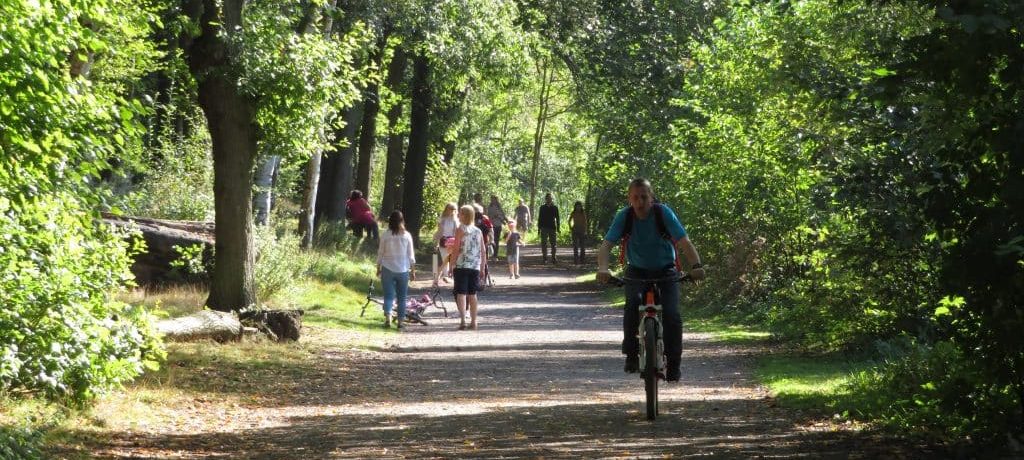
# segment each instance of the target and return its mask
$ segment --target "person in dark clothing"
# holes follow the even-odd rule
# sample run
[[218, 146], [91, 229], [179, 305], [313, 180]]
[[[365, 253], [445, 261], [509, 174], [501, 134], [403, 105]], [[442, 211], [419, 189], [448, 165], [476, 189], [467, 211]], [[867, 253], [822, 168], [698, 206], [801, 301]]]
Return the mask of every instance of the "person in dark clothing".
[[553, 198], [551, 193], [545, 193], [545, 204], [541, 205], [538, 212], [537, 227], [540, 234], [543, 259], [543, 263], [547, 263], [548, 244], [550, 243], [552, 263], [557, 263], [556, 256], [556, 247], [557, 235], [560, 228], [560, 220], [558, 207], [553, 204]]

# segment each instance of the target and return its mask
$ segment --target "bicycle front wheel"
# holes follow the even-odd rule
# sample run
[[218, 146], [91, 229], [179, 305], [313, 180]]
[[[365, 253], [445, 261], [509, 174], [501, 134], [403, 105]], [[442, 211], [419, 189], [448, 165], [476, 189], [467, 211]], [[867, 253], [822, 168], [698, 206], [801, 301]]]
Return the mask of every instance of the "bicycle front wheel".
[[646, 404], [647, 420], [654, 420], [658, 413], [658, 369], [657, 324], [655, 320], [651, 318], [646, 318], [644, 324], [644, 335], [643, 339], [645, 366], [644, 378], [645, 382]]

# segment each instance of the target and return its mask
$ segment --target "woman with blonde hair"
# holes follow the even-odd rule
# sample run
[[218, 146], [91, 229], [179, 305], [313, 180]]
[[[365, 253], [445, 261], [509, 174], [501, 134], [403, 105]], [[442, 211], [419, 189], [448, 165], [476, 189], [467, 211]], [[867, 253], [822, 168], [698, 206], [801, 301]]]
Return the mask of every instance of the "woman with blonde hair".
[[460, 319], [459, 331], [467, 329], [467, 325], [465, 321], [465, 313], [468, 306], [471, 320], [468, 329], [477, 330], [477, 317], [478, 303], [477, 294], [480, 278], [484, 265], [486, 250], [482, 233], [474, 224], [476, 210], [470, 204], [460, 207], [459, 214], [460, 225], [456, 228], [455, 239], [451, 256], [454, 261], [454, 273], [453, 280], [455, 297]]
[[447, 283], [452, 269], [450, 254], [451, 254], [455, 239], [455, 234], [458, 224], [456, 217], [457, 204], [453, 202], [449, 202], [445, 206], [438, 220], [438, 227], [434, 235], [434, 240], [437, 246], [440, 257], [438, 270], [434, 277], [433, 284], [436, 287], [440, 279]]

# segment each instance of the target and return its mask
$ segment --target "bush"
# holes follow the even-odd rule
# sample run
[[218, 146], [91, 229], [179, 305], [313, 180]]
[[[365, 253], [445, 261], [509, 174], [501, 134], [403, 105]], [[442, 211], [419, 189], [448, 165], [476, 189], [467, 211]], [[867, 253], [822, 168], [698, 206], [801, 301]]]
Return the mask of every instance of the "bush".
[[146, 176], [136, 190], [123, 199], [123, 205], [129, 214], [157, 218], [181, 220], [212, 220], [214, 215], [213, 176], [211, 141], [200, 117], [195, 116], [188, 122], [197, 126], [190, 137], [181, 138], [173, 134], [160, 135], [160, 145], [157, 155], [160, 159], [155, 166], [145, 172]]
[[50, 400], [62, 400], [73, 405], [83, 405], [103, 390], [120, 386], [143, 372], [145, 368], [154, 369], [164, 354], [145, 311], [110, 299], [109, 293], [131, 282], [129, 249], [123, 235], [110, 228], [97, 226], [90, 216], [77, 208], [73, 197], [65, 196], [52, 199], [42, 199], [18, 213], [12, 213], [0, 203], [0, 233], [1, 237], [0, 266], [7, 267], [0, 277], [0, 348], [0, 388], [42, 393]]
[[256, 227], [256, 237], [255, 246], [257, 257], [254, 276], [256, 285], [258, 299], [268, 299], [276, 295], [288, 292], [295, 285], [295, 281], [305, 276], [313, 260], [316, 256], [302, 250], [300, 246], [300, 237], [289, 231], [276, 232], [271, 226]]
[[852, 384], [852, 390], [857, 393], [878, 395], [874, 407], [864, 407], [866, 414], [879, 419], [901, 431], [923, 434], [931, 438], [983, 446], [1004, 445], [1006, 433], [1012, 433], [1024, 424], [1016, 408], [1020, 405], [1011, 386], [995, 384], [982, 363], [966, 358], [957, 346], [950, 342], [942, 341], [932, 345], [924, 345], [905, 339], [880, 343], [879, 349], [884, 357], [882, 365], [870, 371], [860, 373]]

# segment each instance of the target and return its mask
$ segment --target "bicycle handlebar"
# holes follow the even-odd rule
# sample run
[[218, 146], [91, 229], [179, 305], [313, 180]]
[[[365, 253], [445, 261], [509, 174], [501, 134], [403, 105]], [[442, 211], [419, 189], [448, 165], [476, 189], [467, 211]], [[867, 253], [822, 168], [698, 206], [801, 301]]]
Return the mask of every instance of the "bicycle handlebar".
[[689, 273], [680, 273], [675, 275], [659, 278], [648, 279], [610, 276], [608, 283], [617, 286], [623, 286], [627, 284], [639, 284], [669, 282], [696, 282]]

